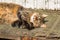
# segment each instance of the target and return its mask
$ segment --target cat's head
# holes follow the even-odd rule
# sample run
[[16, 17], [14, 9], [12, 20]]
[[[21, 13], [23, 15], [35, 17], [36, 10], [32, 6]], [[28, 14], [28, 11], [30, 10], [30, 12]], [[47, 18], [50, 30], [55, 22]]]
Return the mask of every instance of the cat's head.
[[40, 15], [41, 14], [36, 12], [34, 13], [33, 14], [30, 19], [30, 22], [32, 22], [34, 27], [40, 27], [43, 23], [44, 19], [49, 15], [44, 14]]

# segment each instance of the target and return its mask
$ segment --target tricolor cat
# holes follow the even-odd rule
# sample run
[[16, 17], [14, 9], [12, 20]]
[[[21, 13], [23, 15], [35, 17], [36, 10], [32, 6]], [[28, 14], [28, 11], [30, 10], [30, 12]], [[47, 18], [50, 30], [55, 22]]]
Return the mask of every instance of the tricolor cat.
[[[39, 27], [46, 27], [45, 22], [44, 24], [44, 19], [48, 16], [46, 14], [42, 14], [35, 12], [23, 11], [19, 11], [18, 15], [17, 15], [19, 19], [19, 22], [17, 22], [18, 20], [14, 22], [15, 27], [17, 24], [19, 28], [20, 27], [22, 26], [20, 25], [26, 25], [24, 26], [28, 29], [31, 29]], [[16, 24], [15, 25], [15, 23], [16, 23]]]
[[47, 16], [48, 15], [38, 13], [36, 12], [31, 12], [24, 10], [24, 7], [17, 4], [9, 3], [0, 3], [0, 19], [3, 19], [1, 20], [0, 21], [1, 21], [0, 24], [4, 19], [4, 22], [2, 23], [10, 24], [14, 27], [19, 26], [17, 27], [21, 27], [21, 25], [26, 25], [24, 26], [28, 29], [31, 29], [39, 27], [46, 27], [46, 26], [43, 21], [44, 21], [44, 20]]

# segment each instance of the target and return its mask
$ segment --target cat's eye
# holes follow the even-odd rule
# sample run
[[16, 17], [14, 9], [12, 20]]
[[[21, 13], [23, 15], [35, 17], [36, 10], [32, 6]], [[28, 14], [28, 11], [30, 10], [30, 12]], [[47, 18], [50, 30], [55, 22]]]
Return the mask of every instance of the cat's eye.
[[40, 20], [41, 20], [41, 17], [37, 18]]
[[37, 17], [40, 18], [42, 17]]

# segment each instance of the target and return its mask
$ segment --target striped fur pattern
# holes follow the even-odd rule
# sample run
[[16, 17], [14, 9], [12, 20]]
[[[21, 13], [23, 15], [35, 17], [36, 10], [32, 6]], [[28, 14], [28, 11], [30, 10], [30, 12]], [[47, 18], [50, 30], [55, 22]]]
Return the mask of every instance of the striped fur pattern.
[[41, 27], [45, 27], [44, 19], [48, 16], [47, 15], [38, 13], [36, 12], [32, 12], [24, 11], [20, 11], [18, 14], [18, 18], [22, 21], [22, 25], [23, 23], [27, 28], [28, 26], [28, 30], [29, 29], [33, 27], [34, 28]]
[[[14, 27], [19, 26], [17, 27], [21, 27], [21, 25], [26, 25], [24, 26], [28, 29], [31, 29], [39, 27], [42, 25], [43, 26], [42, 24], [45, 24], [43, 22], [45, 18], [47, 15], [43, 14], [45, 15], [41, 15], [40, 13], [35, 12], [31, 12], [23, 10], [25, 8], [21, 6], [16, 4], [10, 3], [0, 3], [0, 21], [2, 22], [3, 19], [5, 21], [2, 23], [10, 24]], [[1, 21], [1, 19], [2, 19], [2, 20]]]
[[[5, 23], [10, 24], [14, 21], [17, 20], [18, 20], [17, 15], [18, 10], [19, 10], [23, 7], [21, 6], [16, 4], [10, 3], [0, 3], [0, 19], [1, 19], [5, 20]], [[2, 20], [0, 20], [0, 21], [1, 21]]]

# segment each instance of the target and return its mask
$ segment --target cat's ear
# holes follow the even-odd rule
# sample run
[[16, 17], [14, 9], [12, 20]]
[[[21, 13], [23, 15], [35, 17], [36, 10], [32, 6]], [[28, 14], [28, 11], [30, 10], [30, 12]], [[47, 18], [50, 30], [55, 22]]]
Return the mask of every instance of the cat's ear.
[[42, 17], [46, 18], [48, 15], [44, 14], [42, 14]]

